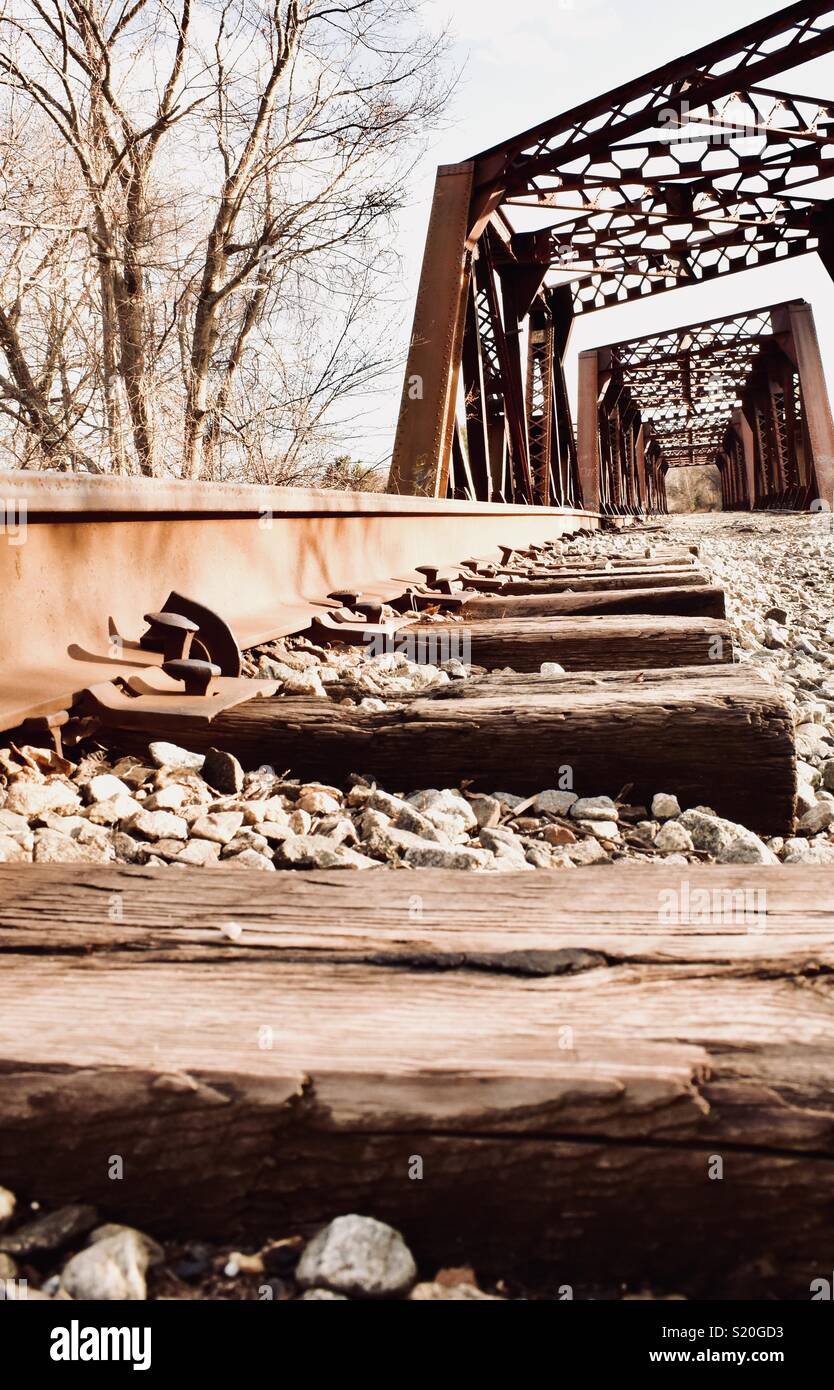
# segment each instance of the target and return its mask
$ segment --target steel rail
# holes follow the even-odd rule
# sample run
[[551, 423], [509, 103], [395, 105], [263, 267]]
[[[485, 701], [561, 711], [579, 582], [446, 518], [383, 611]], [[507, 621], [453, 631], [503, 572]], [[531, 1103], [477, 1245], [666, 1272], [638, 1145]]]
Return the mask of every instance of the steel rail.
[[599, 525], [600, 515], [573, 509], [432, 500], [413, 496], [106, 477], [48, 476], [9, 472], [0, 478], [0, 729], [13, 728], [27, 718], [66, 709], [88, 687], [160, 662], [159, 654], [135, 649], [147, 613], [159, 611], [174, 590], [217, 612], [229, 626], [242, 648], [305, 628], [315, 614], [335, 606], [326, 596], [339, 589], [359, 588], [372, 597], [391, 597], [422, 578], [415, 566], [451, 564], [473, 556], [492, 556], [501, 545], [524, 546]]

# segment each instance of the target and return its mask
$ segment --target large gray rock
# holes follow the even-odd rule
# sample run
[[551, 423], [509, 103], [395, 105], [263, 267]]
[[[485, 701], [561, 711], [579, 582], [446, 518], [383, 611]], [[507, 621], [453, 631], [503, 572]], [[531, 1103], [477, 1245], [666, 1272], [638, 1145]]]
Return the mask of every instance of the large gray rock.
[[397, 828], [431, 841], [441, 841], [443, 835], [429, 819], [404, 799], [386, 793], [378, 789], [373, 789], [364, 802], [367, 809], [384, 813], [391, 818]]
[[333, 868], [360, 869], [380, 867], [377, 861], [346, 846], [337, 844], [326, 836], [292, 834], [277, 844], [274, 854], [274, 862], [277, 868], [288, 867], [329, 869]]
[[389, 1298], [404, 1295], [416, 1281], [418, 1268], [400, 1233], [388, 1225], [373, 1218], [352, 1214], [334, 1219], [309, 1242], [297, 1266], [296, 1278], [301, 1288], [324, 1288], [350, 1297]]
[[110, 826], [119, 823], [127, 823], [144, 809], [144, 804], [132, 796], [121, 794], [114, 797], [93, 804], [87, 810], [87, 820], [93, 824]]
[[[236, 867], [271, 872], [275, 872], [275, 865], [269, 857], [252, 848], [245, 848], [240, 852], [223, 859], [223, 864]], [[182, 856], [178, 856], [178, 862], [183, 862]]]
[[677, 822], [689, 831], [695, 848], [714, 854], [718, 853], [740, 838], [754, 840], [758, 839], [753, 832], [744, 827], [697, 808], [693, 808], [682, 813]]
[[370, 854], [392, 860], [397, 860], [411, 848], [420, 848], [427, 843], [422, 837], [411, 831], [394, 826], [383, 812], [368, 809], [361, 815], [360, 828], [363, 844]]
[[758, 837], [750, 832], [733, 839], [716, 854], [716, 863], [774, 864], [779, 862], [773, 851]]
[[194, 839], [181, 846], [176, 856], [176, 862], [194, 866], [203, 867], [217, 863], [220, 853], [220, 845], [213, 841], [202, 839]]
[[490, 828], [496, 826], [500, 821], [502, 810], [501, 804], [496, 798], [486, 795], [476, 795], [471, 797], [469, 804], [480, 828]]
[[471, 870], [486, 869], [494, 863], [493, 855], [485, 849], [478, 849], [467, 846], [434, 844], [426, 843], [420, 846], [409, 849], [404, 856], [404, 862], [413, 867], [421, 867]]

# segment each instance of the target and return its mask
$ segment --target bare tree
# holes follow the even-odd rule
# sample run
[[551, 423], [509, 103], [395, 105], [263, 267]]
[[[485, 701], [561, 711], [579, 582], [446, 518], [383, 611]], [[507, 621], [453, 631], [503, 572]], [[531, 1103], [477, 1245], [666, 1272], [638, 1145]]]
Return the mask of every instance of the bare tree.
[[[76, 261], [55, 304], [53, 332], [71, 345], [72, 368], [57, 415], [42, 390], [44, 344], [33, 325], [44, 306], [18, 313], [29, 334], [8, 333], [6, 301], [0, 298], [0, 348], [9, 368], [0, 403], [16, 430], [28, 429], [44, 462], [150, 473], [169, 470], [191, 477], [282, 472], [304, 450], [328, 452], [331, 411], [387, 367], [373, 315], [387, 294], [394, 263], [386, 246], [417, 147], [444, 105], [443, 39], [423, 29], [420, 0], [181, 0], [172, 7], [163, 0], [9, 0], [0, 19], [0, 76], [7, 96], [0, 120], [50, 133], [51, 146], [73, 187], [73, 214], [42, 248], [59, 266], [69, 237]], [[26, 168], [27, 152], [10, 139], [9, 160]]]

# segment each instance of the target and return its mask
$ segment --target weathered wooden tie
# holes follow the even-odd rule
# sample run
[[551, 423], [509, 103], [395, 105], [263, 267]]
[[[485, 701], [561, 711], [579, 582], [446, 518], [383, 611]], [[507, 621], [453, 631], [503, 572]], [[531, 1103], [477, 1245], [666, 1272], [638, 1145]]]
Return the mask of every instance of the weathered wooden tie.
[[571, 766], [576, 788], [588, 794], [616, 793], [628, 783], [641, 800], [660, 790], [674, 791], [686, 805], [709, 804], [723, 815], [775, 835], [793, 827], [795, 788], [793, 721], [785, 699], [771, 684], [744, 668], [724, 665], [648, 670], [638, 679], [633, 671], [580, 673], [551, 679], [513, 674], [465, 681], [378, 712], [306, 697], [255, 700], [226, 711], [201, 728], [184, 726], [173, 714], [167, 722], [155, 715], [148, 727], [108, 725], [105, 738], [127, 751], [144, 752], [150, 739], [185, 739], [195, 751], [213, 746], [234, 752], [246, 768], [269, 764], [304, 777], [342, 779], [357, 771], [375, 775], [388, 788], [446, 787], [469, 779], [482, 788], [528, 793], [553, 784], [560, 766]]
[[[393, 1222], [425, 1265], [472, 1261], [483, 1274], [538, 1273], [587, 1297], [599, 1283], [644, 1280], [690, 1296], [710, 1297], [717, 1282], [746, 1296], [806, 1298], [829, 1238], [834, 1188], [834, 989], [834, 884], [825, 867], [645, 866], [481, 876], [429, 871], [257, 875], [224, 867], [192, 874], [87, 865], [0, 868], [0, 1174], [22, 1199], [91, 1201], [107, 1217], [157, 1232], [235, 1238], [308, 1229], [349, 1210]], [[109, 1155], [125, 1161], [122, 1181], [110, 1181]]]
[[629, 574], [616, 574], [610, 571], [601, 570], [596, 573], [577, 576], [560, 577], [558, 571], [554, 571], [552, 576], [531, 578], [478, 578], [477, 585], [484, 593], [521, 594], [537, 594], [615, 590], [642, 588], [650, 584], [651, 588], [685, 587], [709, 584], [709, 577], [702, 570], [681, 569], [636, 571]]
[[705, 584], [696, 586], [660, 588], [637, 588], [622, 590], [584, 590], [579, 593], [541, 594], [526, 596], [488, 596], [468, 601], [460, 611], [466, 618], [511, 618], [568, 614], [618, 613], [625, 614], [663, 614], [721, 619], [725, 616], [725, 602], [723, 589], [712, 585]]
[[485, 667], [511, 667], [518, 672], [537, 671], [543, 662], [556, 661], [568, 670], [581, 671], [671, 667], [733, 662], [732, 631], [727, 623], [709, 619], [657, 616], [565, 616], [549, 618], [531, 617], [423, 624], [407, 628], [403, 637], [418, 656], [425, 650], [427, 660], [443, 659], [444, 645], [463, 659]]

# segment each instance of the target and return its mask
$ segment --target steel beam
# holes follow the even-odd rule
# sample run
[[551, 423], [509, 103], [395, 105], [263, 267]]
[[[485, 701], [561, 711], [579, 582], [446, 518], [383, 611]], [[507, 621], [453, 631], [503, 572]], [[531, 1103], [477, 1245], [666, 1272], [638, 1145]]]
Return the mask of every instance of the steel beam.
[[388, 483], [388, 492], [437, 497], [445, 496], [454, 427], [457, 390], [471, 260], [468, 244], [474, 165], [470, 163], [442, 166], [438, 169], [403, 387], [399, 419]]
[[601, 499], [601, 466], [599, 436], [599, 358], [597, 350], [583, 351], [579, 356], [578, 421], [577, 455], [579, 478], [584, 506], [593, 511], [599, 510]]
[[834, 508], [834, 423], [812, 310], [809, 304], [790, 304], [787, 308], [799, 376], [804, 418], [811, 449], [817, 497]]

